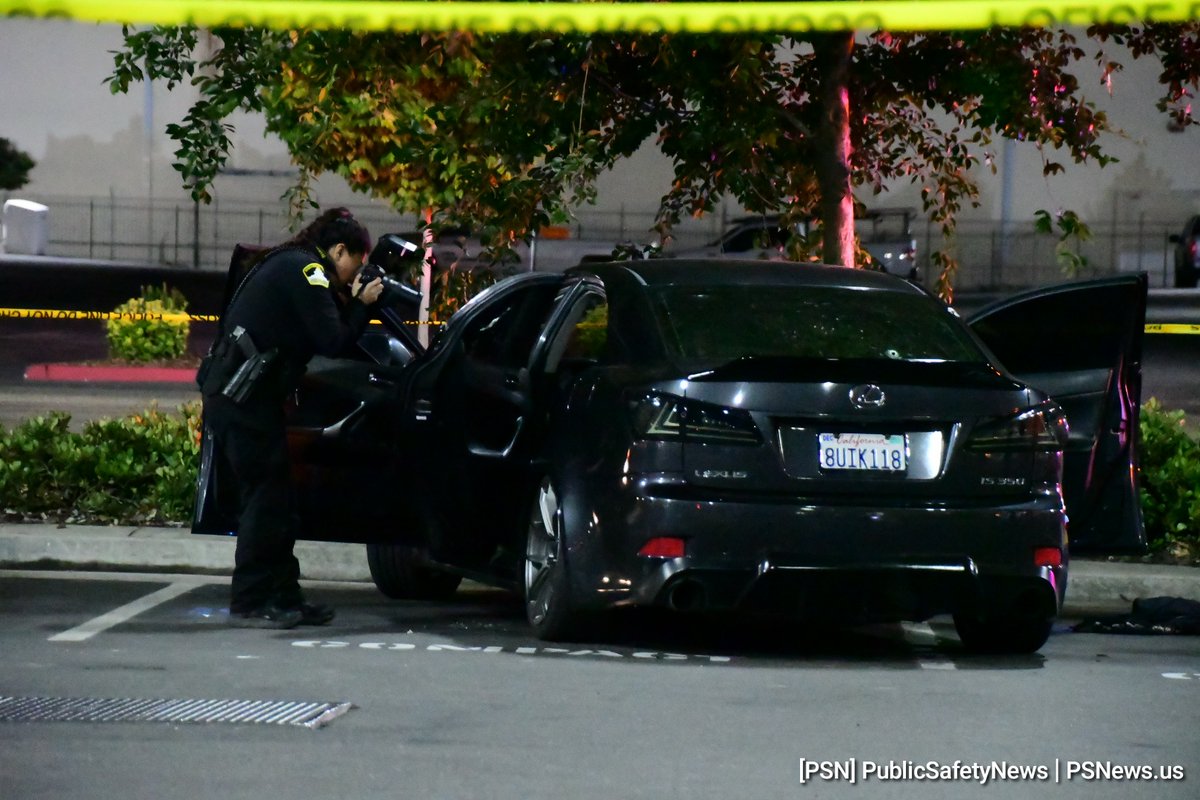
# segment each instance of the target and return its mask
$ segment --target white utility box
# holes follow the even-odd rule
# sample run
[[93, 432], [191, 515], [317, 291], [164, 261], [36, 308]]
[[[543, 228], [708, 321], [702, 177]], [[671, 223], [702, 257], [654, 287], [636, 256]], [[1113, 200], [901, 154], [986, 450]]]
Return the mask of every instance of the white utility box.
[[47, 206], [32, 201], [12, 199], [4, 203], [2, 212], [3, 234], [3, 251], [10, 254], [45, 255], [47, 249], [49, 234], [48, 218], [49, 210]]

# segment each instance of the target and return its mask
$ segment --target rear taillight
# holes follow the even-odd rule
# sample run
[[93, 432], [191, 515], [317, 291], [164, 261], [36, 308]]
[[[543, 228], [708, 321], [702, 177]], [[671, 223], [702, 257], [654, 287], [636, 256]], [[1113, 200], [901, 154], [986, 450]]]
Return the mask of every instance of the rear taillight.
[[655, 394], [644, 397], [631, 405], [631, 420], [635, 436], [646, 439], [679, 439], [691, 442], [758, 445], [762, 440], [752, 417], [746, 410], [693, 401], [671, 395]]
[[1058, 567], [1063, 565], [1062, 550], [1056, 547], [1040, 547], [1034, 549], [1034, 553], [1033, 558], [1035, 567]]
[[976, 427], [967, 443], [967, 447], [974, 450], [999, 451], [1047, 450], [1061, 450], [1066, 446], [1068, 434], [1068, 423], [1061, 409], [1053, 403], [1047, 402], [1040, 405], [1013, 415], [984, 422]]
[[686, 551], [686, 542], [680, 537], [656, 537], [647, 541], [639, 550], [638, 555], [643, 557], [672, 559], [685, 557]]

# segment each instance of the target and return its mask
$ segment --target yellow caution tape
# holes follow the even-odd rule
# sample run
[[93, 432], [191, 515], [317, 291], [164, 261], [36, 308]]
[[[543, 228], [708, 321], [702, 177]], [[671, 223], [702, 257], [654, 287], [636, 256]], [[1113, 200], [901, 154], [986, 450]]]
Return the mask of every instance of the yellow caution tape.
[[[21, 318], [55, 320], [101, 320], [120, 319], [174, 322], [217, 322], [220, 318], [215, 315], [208, 315], [181, 313], [165, 313], [159, 314], [145, 313], [88, 311], [70, 310], [11, 308], [0, 308], [0, 318]], [[1200, 334], [1200, 324], [1162, 323], [1145, 324], [1144, 331], [1149, 334]], [[438, 326], [445, 325], [444, 321], [432, 320], [425, 322], [410, 321], [405, 324]], [[584, 323], [577, 326], [581, 328], [592, 327], [601, 327], [599, 323]], [[371, 324], [380, 324], [378, 320], [371, 320]]]
[[1150, 334], [1200, 334], [1200, 324], [1155, 323], [1157, 324], [1145, 324], [1145, 333]]
[[106, 320], [117, 319], [159, 321], [174, 323], [191, 322], [218, 322], [218, 316], [181, 313], [139, 313], [44, 309], [0, 308], [0, 318], [21, 318], [59, 320]]
[[[136, 321], [158, 321], [172, 323], [219, 322], [219, 316], [215, 315], [180, 313], [149, 313], [115, 312], [47, 309], [0, 308], [0, 318], [20, 318], [54, 320], [90, 320], [103, 321], [117, 319]], [[440, 326], [444, 322], [431, 320], [426, 322], [409, 321], [404, 324]], [[382, 324], [377, 320], [372, 319], [370, 324]]]
[[543, 3], [503, 2], [331, 0], [0, 0], [0, 15], [54, 18], [125, 24], [199, 25], [203, 27], [344, 28], [359, 30], [428, 31], [466, 30], [483, 33], [526, 32], [595, 33], [617, 31], [653, 33], [660, 32], [733, 33], [772, 31], [796, 33], [847, 30], [964, 30], [998, 26], [1059, 27], [1106, 23], [1179, 22], [1200, 19], [1200, 3], [1195, 0], [1152, 2], [1036, 2], [1028, 0], [869, 0], [862, 2], [630, 2], [551, 2]]

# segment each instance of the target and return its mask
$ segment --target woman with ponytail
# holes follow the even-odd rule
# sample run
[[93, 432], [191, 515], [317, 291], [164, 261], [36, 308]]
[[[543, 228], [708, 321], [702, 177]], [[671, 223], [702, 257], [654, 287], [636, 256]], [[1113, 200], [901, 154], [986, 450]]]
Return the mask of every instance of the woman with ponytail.
[[293, 553], [295, 541], [295, 511], [285, 433], [284, 404], [314, 354], [332, 356], [358, 339], [369, 320], [369, 306], [377, 301], [384, 288], [379, 278], [363, 285], [359, 273], [372, 247], [368, 230], [343, 207], [324, 212], [294, 238], [264, 254], [242, 282], [224, 312], [201, 387], [206, 425], [225, 474], [232, 474], [239, 492], [237, 542], [231, 590], [230, 623], [242, 627], [290, 628], [300, 624], [328, 624], [335, 615], [331, 607], [306, 602], [299, 584], [299, 564]]

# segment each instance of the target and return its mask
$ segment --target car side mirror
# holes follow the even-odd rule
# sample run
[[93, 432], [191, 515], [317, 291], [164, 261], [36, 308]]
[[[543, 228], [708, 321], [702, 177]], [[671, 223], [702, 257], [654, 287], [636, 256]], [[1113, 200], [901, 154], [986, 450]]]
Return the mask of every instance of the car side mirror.
[[398, 340], [382, 332], [374, 331], [366, 331], [358, 341], [358, 346], [363, 351], [376, 363], [385, 366], [402, 366], [411, 361], [413, 354]]
[[1180, 242], [1182, 238], [1179, 234], [1170, 234], [1168, 237], [1168, 243], [1176, 244]]

